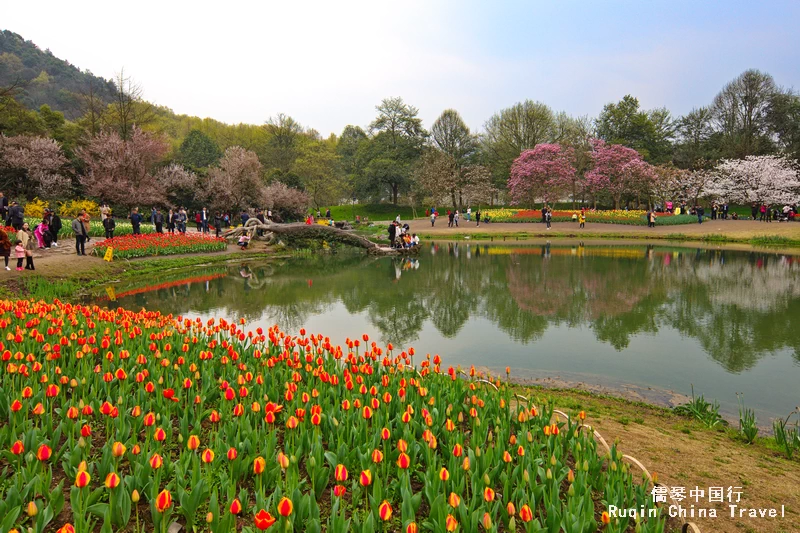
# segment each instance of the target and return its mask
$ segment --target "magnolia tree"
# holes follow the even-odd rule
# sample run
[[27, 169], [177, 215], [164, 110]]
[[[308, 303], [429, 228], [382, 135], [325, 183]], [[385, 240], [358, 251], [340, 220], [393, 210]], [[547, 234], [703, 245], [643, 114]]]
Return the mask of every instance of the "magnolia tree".
[[212, 208], [222, 210], [234, 209], [235, 210], [244, 209], [252, 205], [260, 204], [264, 197], [264, 187], [261, 177], [261, 164], [256, 154], [239, 146], [232, 146], [227, 149], [217, 166], [211, 167], [208, 174], [207, 195]]
[[724, 160], [715, 168], [717, 176], [708, 192], [722, 199], [739, 203], [794, 204], [800, 202], [800, 182], [795, 162], [783, 157], [771, 155], [765, 156], [749, 156], [744, 159]]
[[538, 144], [532, 149], [523, 151], [517, 159], [512, 163], [508, 185], [509, 190], [513, 204], [525, 204], [532, 206], [537, 199], [541, 199], [547, 202], [555, 201], [561, 198], [566, 190], [571, 187], [576, 171], [572, 163], [574, 156], [574, 150], [570, 147], [564, 147], [557, 144]]
[[302, 220], [311, 202], [308, 194], [295, 188], [291, 188], [280, 182], [275, 181], [265, 188], [264, 195], [267, 207], [275, 214], [279, 215], [282, 221]]
[[491, 171], [488, 167], [481, 165], [472, 165], [464, 167], [461, 171], [464, 177], [464, 185], [462, 191], [462, 201], [467, 205], [490, 204], [494, 198], [498, 195], [499, 191], [493, 184], [493, 179]]
[[655, 175], [651, 165], [645, 162], [636, 150], [617, 144], [608, 144], [601, 140], [594, 139], [591, 143], [593, 148], [591, 153], [595, 168], [586, 173], [586, 181], [587, 189], [595, 195], [603, 192], [607, 193], [613, 198], [615, 209], [620, 207], [623, 194], [638, 196], [649, 194]]
[[33, 136], [24, 136], [6, 137], [0, 133], [0, 169], [6, 170], [4, 188], [13, 190], [19, 194], [35, 194], [44, 199], [51, 199], [65, 196], [71, 188], [71, 179], [63, 172], [68, 161], [64, 155], [58, 142], [52, 139]]
[[92, 138], [85, 147], [78, 150], [78, 154], [86, 162], [87, 173], [80, 179], [90, 195], [112, 204], [131, 207], [167, 204], [167, 191], [162, 177], [159, 176], [159, 164], [169, 150], [169, 145], [164, 139], [134, 127], [128, 139], [124, 139], [115, 131], [104, 132]]

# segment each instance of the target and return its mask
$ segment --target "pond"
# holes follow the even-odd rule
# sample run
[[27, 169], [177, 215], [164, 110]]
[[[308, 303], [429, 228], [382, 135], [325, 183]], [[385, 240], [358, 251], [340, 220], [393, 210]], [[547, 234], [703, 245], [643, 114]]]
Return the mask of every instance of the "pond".
[[724, 414], [737, 415], [737, 392], [743, 393], [746, 405], [755, 409], [761, 425], [770, 425], [770, 418], [787, 414], [800, 403], [800, 258], [778, 253], [631, 245], [468, 244], [463, 242], [425, 243], [418, 258], [367, 257], [360, 253], [312, 254], [260, 264], [214, 266], [164, 273], [156, 285], [141, 282], [130, 286], [111, 286], [97, 303], [111, 307], [142, 308], [191, 317], [246, 317], [251, 328], [276, 324], [295, 333], [299, 328], [329, 336], [336, 345], [366, 333], [373, 340], [416, 349], [418, 362], [426, 353], [442, 355], [446, 365], [486, 368], [503, 377], [508, 365], [514, 377], [563, 384], [584, 384], [591, 389], [627, 391], [628, 396], [669, 403], [678, 401], [692, 391], [720, 401]]

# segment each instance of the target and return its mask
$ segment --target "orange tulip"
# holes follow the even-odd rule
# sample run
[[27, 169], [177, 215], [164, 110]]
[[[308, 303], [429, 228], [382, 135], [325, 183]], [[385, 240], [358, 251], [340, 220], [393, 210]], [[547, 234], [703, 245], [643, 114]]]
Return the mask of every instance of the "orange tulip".
[[278, 504], [277, 509], [279, 514], [284, 517], [288, 517], [292, 514], [293, 510], [293, 504], [291, 500], [286, 497], [283, 497]]
[[277, 461], [280, 466], [283, 470], [286, 470], [289, 466], [290, 461], [289, 460], [288, 456], [286, 456], [283, 452], [279, 452], [277, 456]]
[[484, 490], [484, 498], [486, 502], [490, 502], [494, 501], [495, 497], [495, 491], [490, 487], [486, 487]]
[[345, 482], [348, 478], [348, 472], [345, 466], [341, 464], [338, 464], [335, 469], [335, 480], [338, 482]]
[[151, 457], [149, 461], [151, 468], [156, 469], [160, 468], [163, 464], [163, 460], [161, 456], [157, 453], [154, 453]]
[[460, 496], [453, 492], [451, 492], [448, 498], [448, 503], [451, 507], [456, 508], [460, 505], [461, 500]]
[[405, 533], [418, 533], [418, 527], [416, 523], [414, 522], [410, 522], [412, 523], [409, 523], [405, 530]]
[[253, 464], [253, 470], [254, 474], [258, 475], [262, 474], [265, 470], [266, 466], [266, 460], [262, 457], [256, 457]]
[[106, 476], [105, 482], [105, 486], [110, 489], [114, 489], [114, 488], [118, 487], [121, 481], [120, 477], [116, 473], [112, 472]]
[[392, 508], [390, 503], [386, 499], [379, 505], [379, 516], [381, 520], [386, 521], [390, 520], [392, 516]]
[[440, 480], [445, 481], [449, 480], [450, 476], [449, 472], [446, 468], [442, 467], [440, 470], [439, 474]]
[[213, 450], [209, 449], [205, 449], [202, 454], [201, 458], [204, 463], [209, 464], [213, 462], [215, 455]]
[[198, 448], [200, 444], [200, 440], [198, 436], [196, 435], [190, 435], [190, 436], [187, 441], [187, 449], [194, 451]]
[[120, 442], [115, 442], [112, 446], [112, 455], [117, 458], [121, 457], [125, 454], [126, 450], [126, 449], [125, 445]]
[[397, 466], [402, 469], [408, 469], [410, 466], [410, 458], [407, 454], [403, 453], [401, 453], [398, 458], [397, 461]]
[[445, 525], [445, 527], [448, 532], [452, 532], [456, 530], [458, 523], [457, 521], [452, 515], [448, 514], [446, 518]]
[[48, 446], [42, 443], [38, 449], [36, 455], [37, 459], [43, 462], [49, 460], [52, 455], [52, 449]]
[[524, 504], [521, 508], [519, 512], [520, 519], [525, 523], [529, 522], [533, 519], [533, 515], [532, 511], [528, 505]]
[[156, 507], [157, 511], [161, 513], [165, 512], [168, 508], [172, 506], [172, 496], [168, 490], [164, 489], [158, 495], [156, 499]]
[[601, 521], [604, 525], [608, 525], [611, 521], [610, 515], [607, 511], [603, 511], [601, 517]]
[[91, 479], [90, 475], [84, 470], [78, 472], [76, 476], [75, 482], [75, 486], [79, 488], [84, 488], [90, 483]]

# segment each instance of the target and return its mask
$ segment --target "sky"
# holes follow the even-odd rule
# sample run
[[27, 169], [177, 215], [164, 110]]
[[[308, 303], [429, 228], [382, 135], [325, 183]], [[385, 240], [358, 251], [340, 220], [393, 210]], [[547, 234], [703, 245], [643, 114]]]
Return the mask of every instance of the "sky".
[[142, 0], [136, 3], [80, 0], [70, 2], [44, 0], [33, 2], [16, 1], [2, 9], [0, 28], [11, 30], [82, 69], [110, 79], [121, 69], [143, 87], [147, 99], [178, 112], [227, 122], [260, 124], [281, 112], [324, 135], [339, 133], [348, 123], [367, 127], [381, 99], [398, 96], [417, 108], [426, 128], [448, 107], [458, 110], [472, 129], [479, 132], [490, 115], [525, 99], [542, 101], [558, 112], [596, 117], [604, 105], [632, 93], [645, 109], [665, 106], [677, 117], [710, 102], [723, 85], [751, 67], [771, 73], [779, 86], [800, 88], [800, 1], [677, 0], [585, 1], [422, 0], [384, 1], [236, 0], [216, 1]]

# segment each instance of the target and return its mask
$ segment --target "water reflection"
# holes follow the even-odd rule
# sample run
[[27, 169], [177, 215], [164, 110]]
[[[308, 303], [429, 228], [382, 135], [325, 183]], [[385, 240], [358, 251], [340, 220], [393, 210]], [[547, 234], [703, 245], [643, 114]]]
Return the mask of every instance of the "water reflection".
[[[796, 258], [777, 254], [632, 246], [522, 246], [428, 243], [419, 258], [367, 258], [359, 254], [302, 257], [262, 266], [246, 265], [173, 275], [191, 278], [163, 280], [157, 287], [134, 287], [103, 303], [133, 308], [146, 307], [169, 313], [215, 313], [277, 323], [290, 330], [305, 326], [311, 317], [328, 314], [340, 303], [349, 316], [362, 315], [382, 333], [383, 341], [405, 346], [415, 341], [428, 323], [445, 339], [456, 338], [467, 325], [479, 327], [478, 321], [487, 321], [510, 341], [530, 344], [555, 328], [589, 328], [597, 341], [611, 345], [618, 351], [626, 349], [635, 335], [650, 334], [654, 343], [662, 343], [658, 332], [669, 327], [698, 342], [704, 352], [729, 372], [739, 373], [749, 369], [766, 356], [788, 348], [795, 361], [800, 362], [800, 328], [796, 327], [800, 303], [800, 266]], [[356, 336], [357, 330], [342, 333]]]

